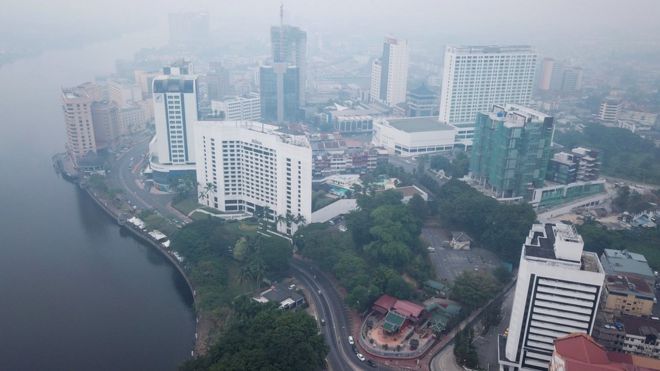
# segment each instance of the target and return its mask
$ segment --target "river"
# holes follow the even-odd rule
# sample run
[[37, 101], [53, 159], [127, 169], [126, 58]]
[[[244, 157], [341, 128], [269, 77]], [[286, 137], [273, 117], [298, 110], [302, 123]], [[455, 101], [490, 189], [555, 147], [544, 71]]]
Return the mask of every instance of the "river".
[[161, 35], [155, 32], [126, 36], [76, 49], [52, 51], [0, 67], [0, 370], [173, 370], [189, 356], [194, 341], [195, 321], [191, 296], [183, 279], [172, 265], [154, 249], [140, 243], [125, 233], [77, 187], [59, 178], [53, 170], [50, 159], [54, 153], [64, 151], [65, 134], [59, 95], [59, 88], [91, 80], [97, 75], [112, 73], [116, 58], [128, 58], [141, 47], [159, 45]]

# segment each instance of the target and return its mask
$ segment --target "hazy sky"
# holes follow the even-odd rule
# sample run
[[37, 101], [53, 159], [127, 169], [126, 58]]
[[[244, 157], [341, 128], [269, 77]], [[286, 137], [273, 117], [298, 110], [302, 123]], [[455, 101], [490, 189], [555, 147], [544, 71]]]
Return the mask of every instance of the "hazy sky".
[[[301, 26], [310, 32], [341, 34], [379, 35], [392, 34], [413, 40], [442, 36], [459, 42], [482, 43], [522, 43], [555, 42], [578, 43], [583, 39], [597, 38], [636, 42], [657, 42], [660, 38], [660, 0], [412, 0], [396, 1], [380, 0], [289, 0], [284, 2], [287, 22]], [[152, 27], [164, 25], [168, 12], [204, 10], [211, 12], [212, 28], [219, 30], [262, 33], [278, 20], [279, 0], [186, 0], [4, 0], [0, 21], [0, 27], [4, 27], [0, 38], [12, 37], [7, 28], [19, 32], [30, 32], [31, 28], [43, 28], [44, 24], [64, 29], [76, 29], [82, 32], [91, 27], [106, 27], [114, 31], [141, 25]]]

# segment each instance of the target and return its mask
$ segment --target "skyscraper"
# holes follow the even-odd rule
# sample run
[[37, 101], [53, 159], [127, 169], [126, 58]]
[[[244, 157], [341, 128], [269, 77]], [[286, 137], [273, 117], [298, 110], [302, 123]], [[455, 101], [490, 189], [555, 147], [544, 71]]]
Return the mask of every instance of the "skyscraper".
[[279, 123], [295, 121], [298, 117], [299, 107], [299, 96], [300, 92], [299, 83], [299, 71], [297, 67], [286, 63], [274, 63], [271, 65], [260, 66], [260, 85], [261, 115], [264, 120], [268, 122], [275, 122]]
[[64, 115], [67, 139], [66, 146], [67, 153], [76, 165], [81, 158], [90, 153], [95, 154], [97, 149], [92, 116], [92, 109], [93, 99], [85, 88], [81, 86], [63, 89], [61, 98]]
[[156, 134], [150, 145], [151, 157], [150, 165], [154, 173], [154, 180], [161, 184], [169, 184], [170, 171], [189, 171], [194, 170], [195, 159], [194, 154], [194, 124], [198, 119], [197, 96], [197, 76], [192, 73], [192, 67], [188, 62], [181, 61], [162, 69], [164, 73], [153, 80], [153, 87], [154, 115]]
[[[312, 150], [306, 137], [287, 134], [277, 131], [278, 126], [249, 121], [223, 121], [219, 122], [203, 121], [198, 123], [195, 135], [197, 146], [197, 181], [200, 186], [199, 199], [200, 203], [227, 213], [261, 215], [276, 223], [278, 231], [290, 234], [295, 233], [298, 224], [303, 223], [298, 217], [303, 217], [307, 223], [311, 221], [312, 161]], [[292, 217], [285, 221], [278, 220], [278, 216], [287, 217]]]
[[280, 26], [271, 26], [271, 35], [272, 59], [274, 63], [287, 63], [298, 68], [298, 85], [300, 90], [299, 94], [299, 107], [305, 104], [305, 94], [307, 71], [307, 63], [306, 59], [307, 47], [307, 36], [306, 32], [295, 26], [287, 25], [283, 24], [283, 6], [280, 9]]
[[440, 102], [440, 121], [465, 127], [466, 133], [465, 138], [468, 146], [472, 135], [475, 120], [477, 112], [486, 112], [495, 104], [516, 104], [527, 105], [530, 101], [534, 84], [537, 54], [531, 46], [447, 46], [445, 51], [443, 75]]
[[522, 106], [512, 105], [503, 106], [495, 105], [490, 112], [477, 114], [474, 141], [470, 163], [470, 175], [483, 186], [494, 193], [497, 198], [514, 198], [519, 197], [530, 198], [532, 189], [543, 185], [550, 156], [550, 149], [553, 130], [553, 118], [542, 113]]
[[372, 67], [370, 98], [375, 101], [383, 102], [391, 106], [404, 102], [406, 99], [409, 57], [407, 41], [390, 37], [386, 37], [383, 44], [383, 50], [381, 58], [374, 60]]
[[591, 252], [583, 252], [584, 241], [571, 224], [534, 224], [522, 248], [516, 286], [508, 331], [508, 335], [499, 339], [500, 369], [507, 371], [520, 370], [547, 370], [554, 349], [553, 344], [556, 339], [571, 333], [582, 333], [591, 334], [594, 323], [605, 276], [603, 268], [596, 254]]
[[116, 145], [121, 134], [120, 111], [116, 103], [109, 101], [102, 101], [98, 102], [94, 102], [91, 107], [95, 138], [97, 147], [97, 149], [112, 147]]

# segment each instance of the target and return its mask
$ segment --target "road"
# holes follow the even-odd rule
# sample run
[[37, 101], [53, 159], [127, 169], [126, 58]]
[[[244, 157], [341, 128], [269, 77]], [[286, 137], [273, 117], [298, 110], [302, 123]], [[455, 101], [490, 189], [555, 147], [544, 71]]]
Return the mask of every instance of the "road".
[[515, 284], [504, 296], [502, 304], [502, 319], [498, 325], [490, 329], [488, 333], [482, 336], [476, 337], [473, 343], [476, 347], [479, 358], [479, 363], [482, 368], [492, 371], [499, 370], [498, 359], [498, 336], [504, 333], [509, 324], [515, 289]]
[[[294, 259], [291, 264], [293, 277], [304, 285], [308, 287], [314, 302], [319, 311], [320, 316], [325, 319], [326, 324], [322, 329], [326, 342], [330, 349], [328, 360], [332, 371], [343, 370], [364, 370], [368, 369], [379, 370], [389, 370], [384, 366], [372, 367], [358, 360], [351, 346], [348, 342], [348, 337], [351, 333], [351, 327], [348, 320], [347, 309], [342, 299], [332, 283], [324, 275], [319, 273], [318, 269], [305, 262]], [[319, 295], [319, 289], [322, 294]]]
[[137, 182], [140, 178], [140, 170], [146, 165], [149, 137], [143, 139], [123, 153], [113, 162], [110, 174], [107, 176], [110, 182], [119, 188], [125, 191], [125, 197], [129, 200], [131, 204], [141, 209], [154, 209], [161, 215], [169, 219], [173, 219], [176, 224], [186, 223], [191, 220], [171, 207], [170, 204], [173, 198], [173, 194], [158, 194], [152, 193], [140, 187]]

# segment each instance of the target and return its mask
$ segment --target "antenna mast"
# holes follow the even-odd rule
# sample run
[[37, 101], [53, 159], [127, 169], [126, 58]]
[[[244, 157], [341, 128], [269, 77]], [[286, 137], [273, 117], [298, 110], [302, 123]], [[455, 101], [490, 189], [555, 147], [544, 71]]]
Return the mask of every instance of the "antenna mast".
[[278, 62], [284, 62], [285, 58], [284, 41], [284, 25], [283, 21], [284, 15], [284, 8], [283, 1], [280, 6], [280, 28], [279, 33], [280, 31], [280, 50], [279, 57], [280, 61]]

